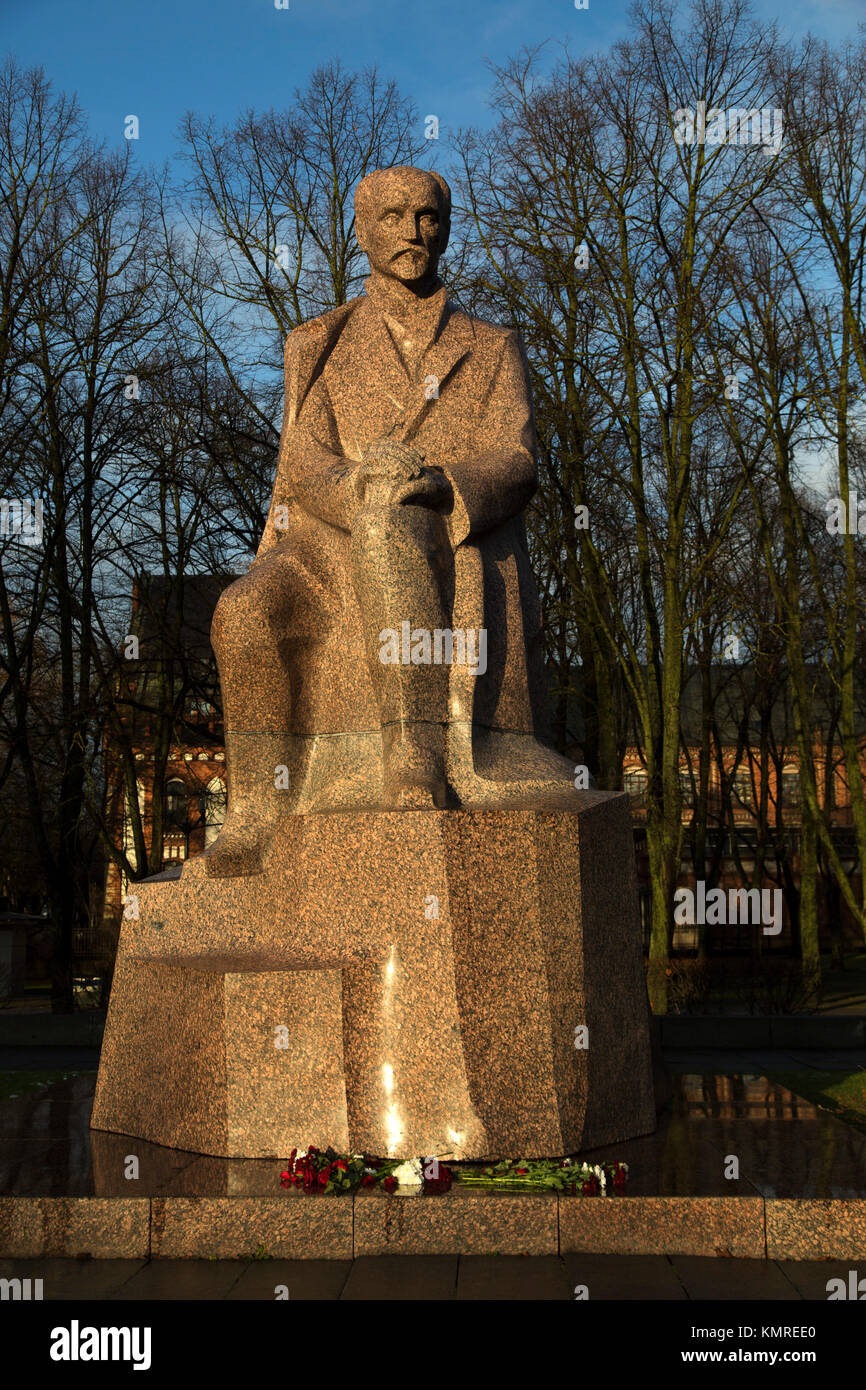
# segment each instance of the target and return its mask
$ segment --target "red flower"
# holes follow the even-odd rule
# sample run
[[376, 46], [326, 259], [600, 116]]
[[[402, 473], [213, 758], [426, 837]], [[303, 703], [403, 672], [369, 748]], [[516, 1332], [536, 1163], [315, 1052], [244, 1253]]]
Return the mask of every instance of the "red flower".
[[444, 1164], [438, 1163], [438, 1177], [425, 1180], [425, 1192], [429, 1194], [440, 1194], [448, 1191], [452, 1185], [453, 1179], [453, 1172]]
[[361, 1181], [363, 1187], [369, 1187], [375, 1185], [376, 1181], [376, 1178], [374, 1174], [364, 1174]]
[[333, 1166], [342, 1171], [347, 1170], [347, 1164], [345, 1160], [337, 1159]]
[[390, 1193], [396, 1189], [398, 1185], [398, 1180], [392, 1175], [385, 1177], [382, 1184], [385, 1190]]
[[291, 1173], [288, 1171], [284, 1171], [280, 1173], [280, 1178], [281, 1182], [287, 1182], [291, 1180]]
[[317, 1181], [319, 1186], [324, 1188], [327, 1184], [330, 1176], [330, 1167], [321, 1170], [318, 1174]]
[[529, 1172], [527, 1168], [517, 1168], [516, 1171], [517, 1175], [525, 1175]]

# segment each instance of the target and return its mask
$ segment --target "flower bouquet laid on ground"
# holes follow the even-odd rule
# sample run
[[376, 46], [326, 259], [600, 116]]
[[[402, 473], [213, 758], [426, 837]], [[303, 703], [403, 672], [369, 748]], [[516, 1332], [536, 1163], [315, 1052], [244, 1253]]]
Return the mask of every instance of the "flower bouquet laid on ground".
[[519, 1160], [505, 1159], [492, 1164], [463, 1163], [446, 1165], [439, 1156], [407, 1160], [384, 1159], [358, 1154], [339, 1154], [332, 1148], [321, 1150], [312, 1145], [306, 1151], [293, 1149], [287, 1168], [280, 1173], [282, 1187], [296, 1186], [308, 1192], [337, 1194], [378, 1187], [388, 1193], [413, 1189], [432, 1195], [447, 1192], [454, 1185], [512, 1192], [553, 1190], [572, 1195], [621, 1195], [625, 1192], [628, 1169], [626, 1164], [618, 1162], [591, 1165], [574, 1158]]
[[628, 1168], [626, 1164], [619, 1162], [591, 1165], [576, 1159], [503, 1160], [487, 1166], [468, 1165], [459, 1169], [459, 1181], [466, 1186], [518, 1191], [525, 1190], [554, 1190], [573, 1195], [621, 1195], [625, 1190]]

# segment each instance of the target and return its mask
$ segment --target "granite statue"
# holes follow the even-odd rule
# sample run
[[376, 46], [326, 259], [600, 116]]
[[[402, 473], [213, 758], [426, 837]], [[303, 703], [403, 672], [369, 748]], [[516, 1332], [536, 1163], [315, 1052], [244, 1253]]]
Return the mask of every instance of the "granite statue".
[[[364, 295], [292, 331], [285, 346], [285, 408], [275, 485], [264, 535], [251, 571], [223, 592], [212, 629], [224, 700], [230, 809], [222, 833], [206, 854], [213, 876], [256, 872], [277, 819], [288, 811], [443, 808], [568, 803], [574, 768], [536, 740], [543, 700], [538, 603], [521, 515], [537, 487], [533, 411], [526, 364], [517, 332], [469, 316], [452, 302], [436, 271], [450, 231], [451, 195], [442, 177], [411, 167], [372, 172], [357, 186], [356, 233], [372, 267]], [[397, 634], [396, 650], [387, 651], [389, 633]]]
[[517, 333], [464, 314], [437, 278], [452, 213], [449, 189], [437, 173], [394, 167], [367, 175], [356, 191], [357, 235], [371, 265], [365, 294], [293, 330], [285, 346], [285, 415], [269, 518], [253, 565], [220, 599], [211, 628], [224, 701], [229, 808], [221, 833], [205, 854], [132, 887], [120, 941], [91, 1123], [93, 1127], [207, 1155], [278, 1157], [311, 1145], [405, 1158], [436, 1154], [464, 1158], [571, 1154], [650, 1132], [656, 1124], [629, 797], [574, 785], [574, 766], [544, 744], [539, 606], [521, 517], [536, 488], [535, 435], [527, 366]]

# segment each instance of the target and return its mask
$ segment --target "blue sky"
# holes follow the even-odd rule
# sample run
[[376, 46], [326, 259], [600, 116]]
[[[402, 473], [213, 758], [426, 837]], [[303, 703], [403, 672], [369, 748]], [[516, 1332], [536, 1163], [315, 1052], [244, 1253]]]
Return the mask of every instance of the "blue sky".
[[[575, 53], [605, 47], [628, 32], [628, 0], [589, 0], [588, 10], [575, 11], [573, 0], [446, 0], [412, 4], [410, 0], [289, 0], [290, 9], [277, 12], [273, 0], [83, 0], [0, 0], [2, 47], [28, 66], [39, 62], [57, 87], [77, 93], [90, 118], [93, 135], [113, 143], [122, 140], [123, 117], [134, 112], [142, 124], [137, 152], [144, 161], [160, 163], [173, 153], [177, 122], [188, 108], [229, 122], [244, 108], [284, 107], [315, 67], [338, 56], [349, 70], [374, 63], [416, 102], [420, 114], [437, 113], [443, 128], [487, 123], [486, 95], [489, 82], [484, 60], [502, 61], [525, 45], [567, 40]], [[866, 15], [865, 0], [757, 0], [755, 11], [760, 18], [777, 18], [791, 36], [811, 31], [832, 40], [854, 34]]]

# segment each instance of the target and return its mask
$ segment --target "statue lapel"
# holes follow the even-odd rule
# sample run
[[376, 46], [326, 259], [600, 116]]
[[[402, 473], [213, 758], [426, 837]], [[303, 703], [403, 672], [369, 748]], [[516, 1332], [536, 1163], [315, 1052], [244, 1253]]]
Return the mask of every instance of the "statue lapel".
[[455, 369], [470, 353], [474, 344], [474, 332], [470, 319], [447, 304], [438, 336], [424, 355], [420, 368], [420, 382], [413, 386], [404, 410], [395, 425], [395, 436], [406, 442], [411, 440], [429, 410], [434, 409]]

